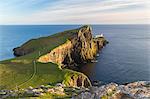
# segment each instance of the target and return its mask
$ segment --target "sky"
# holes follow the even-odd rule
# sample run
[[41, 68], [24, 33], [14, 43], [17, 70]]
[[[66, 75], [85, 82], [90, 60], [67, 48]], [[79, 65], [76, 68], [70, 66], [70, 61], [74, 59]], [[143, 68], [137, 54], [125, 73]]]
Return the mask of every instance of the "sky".
[[149, 24], [150, 22], [150, 0], [0, 0], [0, 24]]

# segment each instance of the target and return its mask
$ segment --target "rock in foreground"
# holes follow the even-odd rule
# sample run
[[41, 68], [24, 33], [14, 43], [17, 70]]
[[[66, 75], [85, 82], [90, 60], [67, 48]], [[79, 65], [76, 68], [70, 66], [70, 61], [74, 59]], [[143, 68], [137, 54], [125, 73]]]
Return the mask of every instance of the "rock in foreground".
[[136, 82], [130, 83], [126, 85], [120, 85], [113, 83], [109, 83], [111, 84], [104, 85], [100, 87], [91, 87], [89, 91], [82, 92], [82, 93], [77, 96], [74, 96], [73, 99], [150, 99], [150, 81], [138, 81], [140, 82]]
[[[16, 98], [20, 97], [24, 98], [35, 97], [40, 97], [44, 99], [45, 99], [46, 96], [46, 99], [60, 98], [62, 99], [67, 98], [67, 99], [72, 97], [72, 99], [150, 99], [150, 81], [138, 81], [140, 82], [136, 82], [130, 83], [126, 85], [119, 85], [115, 83], [111, 83], [98, 87], [94, 87], [94, 86], [89, 88], [81, 87], [68, 87], [63, 84], [59, 83], [54, 86], [49, 85], [45, 85], [47, 86], [42, 85], [36, 88], [30, 87], [21, 91], [3, 90], [0, 91], [0, 98]], [[54, 97], [50, 97], [50, 95], [56, 96]]]

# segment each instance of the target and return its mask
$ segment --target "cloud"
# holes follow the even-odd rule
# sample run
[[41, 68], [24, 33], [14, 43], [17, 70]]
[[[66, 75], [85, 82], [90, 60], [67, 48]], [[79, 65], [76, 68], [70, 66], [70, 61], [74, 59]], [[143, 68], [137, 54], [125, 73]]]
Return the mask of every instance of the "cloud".
[[[134, 23], [132, 24], [141, 23], [149, 23], [149, 20], [150, 16], [148, 12], [149, 11], [149, 7], [148, 5], [150, 4], [149, 0], [100, 0], [57, 0], [54, 2], [49, 2], [49, 0], [42, 1], [40, 0], [36, 2], [38, 0], [26, 0], [31, 2], [23, 2], [22, 6], [24, 7], [28, 6], [43, 5], [43, 7], [38, 7], [27, 9], [27, 13], [26, 13], [19, 15], [19, 10], [16, 15], [12, 14], [7, 16], [7, 13], [1, 16], [0, 17], [2, 17], [0, 21], [5, 24], [9, 23], [18, 24], [82, 24], [86, 23], [99, 24], [103, 24], [128, 23]], [[31, 5], [26, 5], [29, 3]], [[13, 11], [16, 12], [18, 11]]]

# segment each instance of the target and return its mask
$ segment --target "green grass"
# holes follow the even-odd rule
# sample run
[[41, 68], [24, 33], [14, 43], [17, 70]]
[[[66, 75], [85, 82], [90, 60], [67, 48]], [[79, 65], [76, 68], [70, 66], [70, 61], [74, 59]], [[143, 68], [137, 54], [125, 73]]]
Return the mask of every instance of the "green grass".
[[36, 62], [36, 69], [33, 61], [37, 60], [37, 59], [39, 56], [39, 50], [41, 54], [40, 56], [49, 52], [56, 47], [64, 43], [73, 36], [76, 35], [76, 34], [79, 29], [75, 29], [73, 30], [66, 31], [59, 33], [55, 34], [51, 36], [38, 38], [39, 39], [34, 39], [30, 40], [21, 46], [21, 48], [26, 49], [32, 49], [33, 51], [32, 53], [22, 56], [11, 59], [5, 60], [0, 62], [0, 89], [15, 89], [17, 85], [20, 88], [25, 88], [29, 86], [37, 87], [38, 86], [42, 84], [54, 83], [61, 82], [63, 81], [66, 73], [70, 72], [74, 72], [75, 71], [67, 70], [63, 70], [59, 69], [57, 65], [52, 63], [40, 63]]

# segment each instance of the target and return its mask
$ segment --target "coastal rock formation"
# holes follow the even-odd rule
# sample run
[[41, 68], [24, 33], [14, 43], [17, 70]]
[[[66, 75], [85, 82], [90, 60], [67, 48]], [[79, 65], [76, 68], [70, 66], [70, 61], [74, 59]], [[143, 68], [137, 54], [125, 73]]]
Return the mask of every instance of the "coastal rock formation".
[[67, 66], [67, 68], [71, 68], [79, 64], [93, 60], [98, 52], [107, 42], [104, 38], [104, 37], [93, 38], [92, 34], [92, 30], [90, 26], [82, 26], [75, 34], [68, 38], [68, 39], [65, 43], [55, 48], [45, 55], [41, 56], [38, 60], [40, 62], [41, 62], [45, 63], [50, 62], [58, 64], [62, 66]]
[[87, 76], [81, 73], [75, 73], [77, 72], [73, 73], [67, 73], [65, 76], [65, 78], [63, 82], [61, 82], [67, 86], [76, 87], [87, 87], [92, 86], [90, 81], [87, 77]]
[[[93, 38], [92, 34], [92, 30], [90, 26], [84, 26], [80, 28], [79, 29], [79, 30], [67, 39], [67, 40], [64, 44], [60, 45], [52, 50], [48, 53], [39, 57], [38, 62], [46, 63], [51, 62], [57, 64], [61, 68], [66, 68], [73, 69], [77, 68], [78, 64], [82, 64], [83, 63], [88, 62], [95, 59], [95, 57], [98, 52], [107, 42], [104, 37], [101, 37]], [[85, 75], [81, 74], [77, 75], [71, 74], [69, 74], [69, 76], [64, 78], [68, 80], [64, 80], [63, 82], [65, 85], [74, 87], [75, 86], [81, 87], [86, 87], [91, 86], [91, 84], [89, 80]]]
[[136, 82], [130, 83], [126, 85], [119, 85], [115, 83], [112, 83], [108, 84], [98, 87], [91, 87], [89, 91], [85, 91], [78, 95], [79, 96], [74, 96], [73, 99], [149, 99], [150, 97], [150, 81], [140, 81]]

